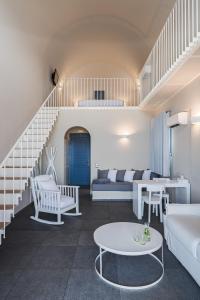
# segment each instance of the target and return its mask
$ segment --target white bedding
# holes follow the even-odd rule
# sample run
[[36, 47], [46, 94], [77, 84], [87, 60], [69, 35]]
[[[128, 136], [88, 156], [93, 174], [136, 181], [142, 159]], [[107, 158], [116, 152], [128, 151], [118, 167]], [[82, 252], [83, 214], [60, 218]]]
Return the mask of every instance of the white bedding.
[[122, 100], [82, 100], [78, 101], [78, 106], [81, 107], [110, 107], [114, 106], [112, 107], [124, 106], [124, 101]]

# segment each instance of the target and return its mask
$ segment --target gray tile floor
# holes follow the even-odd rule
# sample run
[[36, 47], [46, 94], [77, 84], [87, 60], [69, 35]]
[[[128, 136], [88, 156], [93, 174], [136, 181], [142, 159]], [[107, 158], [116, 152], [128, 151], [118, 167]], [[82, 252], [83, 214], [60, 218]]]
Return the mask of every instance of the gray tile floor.
[[[65, 224], [59, 227], [36, 223], [28, 218], [33, 212], [32, 204], [17, 215], [7, 230], [7, 237], [0, 249], [0, 300], [6, 299], [45, 300], [58, 300], [62, 299], [73, 300], [119, 300], [154, 300], [161, 299], [200, 300], [200, 289], [188, 273], [168, 250], [165, 244], [164, 250], [165, 264], [165, 274], [163, 280], [154, 288], [139, 292], [120, 290], [107, 285], [98, 278], [94, 270], [94, 261], [98, 251], [93, 239], [93, 233], [95, 229], [103, 224], [116, 221], [127, 221], [138, 222], [132, 212], [130, 203], [111, 203], [107, 202], [95, 203], [91, 202], [87, 191], [82, 191], [80, 201], [82, 216], [77, 218], [64, 216]], [[105, 267], [104, 271], [108, 277], [123, 283], [135, 284], [154, 278], [161, 272], [156, 264], [148, 257], [138, 258], [129, 258], [108, 254], [105, 258]], [[163, 229], [156, 217], [151, 224], [163, 234]]]

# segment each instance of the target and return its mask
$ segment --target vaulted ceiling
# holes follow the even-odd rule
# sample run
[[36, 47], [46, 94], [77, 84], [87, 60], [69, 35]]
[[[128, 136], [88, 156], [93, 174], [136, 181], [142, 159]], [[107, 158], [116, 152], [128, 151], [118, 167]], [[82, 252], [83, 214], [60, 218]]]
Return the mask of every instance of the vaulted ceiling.
[[2, 17], [10, 19], [12, 26], [25, 33], [33, 35], [44, 41], [44, 55], [51, 61], [52, 65], [57, 66], [61, 72], [68, 74], [79, 74], [87, 69], [88, 71], [101, 73], [106, 71], [108, 74], [111, 69], [117, 72], [121, 70], [133, 76], [137, 75], [145, 61], [161, 29], [176, 0], [55, 0], [2, 0], [0, 6], [0, 10], [4, 12]]

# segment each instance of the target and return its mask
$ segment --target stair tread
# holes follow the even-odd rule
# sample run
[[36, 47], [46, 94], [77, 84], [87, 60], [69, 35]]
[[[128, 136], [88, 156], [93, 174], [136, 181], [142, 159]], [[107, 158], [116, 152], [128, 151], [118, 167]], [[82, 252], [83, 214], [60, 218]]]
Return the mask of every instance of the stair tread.
[[20, 158], [25, 159], [37, 159], [38, 157], [39, 156], [34, 156], [26, 157], [22, 156], [24, 157], [15, 156], [13, 157], [8, 157], [11, 159], [16, 159], [14, 158], [22, 159]]
[[[28, 147], [28, 148], [23, 147], [24, 148], [21, 150], [26, 150], [32, 148], [30, 149], [37, 150], [41, 150], [41, 147], [37, 148]], [[18, 151], [22, 149], [20, 147], [16, 147], [16, 148], [14, 149]]]
[[20, 176], [16, 177], [10, 177], [12, 176], [2, 177], [1, 175], [0, 180], [5, 180], [3, 179], [8, 180], [14, 180], [12, 179], [17, 180], [25, 180], [28, 178], [26, 177], [18, 177]]
[[[13, 209], [13, 205], [11, 204], [7, 204], [3, 205], [5, 204], [0, 204], [0, 210], [4, 210], [5, 207], [5, 210], [12, 210]], [[15, 204], [14, 207], [16, 206]]]
[[[14, 166], [14, 170], [16, 168], [28, 168], [32, 169], [34, 167], [32, 166]], [[7, 168], [10, 169], [8, 168], [13, 168], [13, 166], [5, 166], [6, 169]], [[4, 166], [2, 167], [3, 168], [4, 168]]]
[[0, 222], [0, 230], [4, 229], [4, 223], [6, 227], [9, 223], [10, 222], [7, 222], [3, 223], [5, 222]]
[[[7, 189], [6, 191], [5, 189], [5, 194], [19, 194], [23, 191], [19, 190]], [[0, 190], [0, 194], [4, 194], [4, 190]]]

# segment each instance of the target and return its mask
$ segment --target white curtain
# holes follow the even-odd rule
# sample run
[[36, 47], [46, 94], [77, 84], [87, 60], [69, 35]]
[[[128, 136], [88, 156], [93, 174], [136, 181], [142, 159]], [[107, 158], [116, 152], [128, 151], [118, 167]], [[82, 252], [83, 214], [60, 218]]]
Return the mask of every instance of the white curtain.
[[151, 121], [151, 170], [164, 176], [170, 176], [170, 130], [167, 126], [166, 123], [167, 119], [169, 116], [169, 112], [164, 112], [159, 115]]

